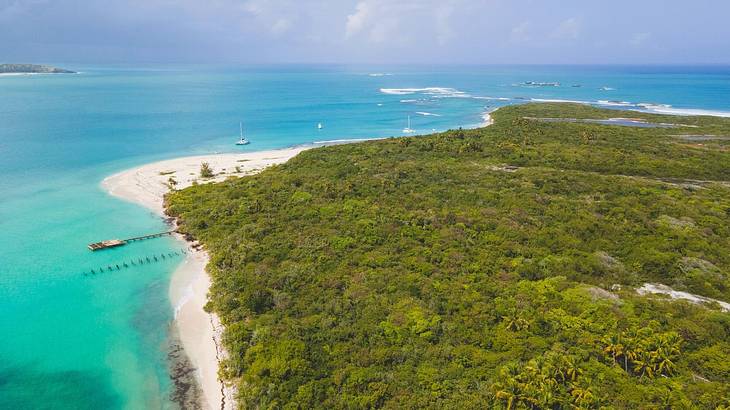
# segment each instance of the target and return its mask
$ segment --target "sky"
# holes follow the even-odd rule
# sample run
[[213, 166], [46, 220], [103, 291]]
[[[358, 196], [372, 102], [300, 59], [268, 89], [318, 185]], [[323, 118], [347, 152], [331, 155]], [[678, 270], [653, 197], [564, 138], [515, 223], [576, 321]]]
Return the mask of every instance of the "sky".
[[471, 64], [730, 64], [730, 0], [314, 0], [0, 0], [0, 62], [140, 63], [145, 62], [222, 63]]

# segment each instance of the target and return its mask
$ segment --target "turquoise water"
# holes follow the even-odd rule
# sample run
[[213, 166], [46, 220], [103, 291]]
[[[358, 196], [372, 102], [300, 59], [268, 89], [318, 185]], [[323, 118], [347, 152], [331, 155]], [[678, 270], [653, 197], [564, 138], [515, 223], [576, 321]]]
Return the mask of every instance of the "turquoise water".
[[[413, 128], [420, 132], [480, 124], [482, 114], [499, 106], [533, 100], [567, 100], [662, 112], [709, 112], [730, 116], [730, 67], [395, 67], [287, 66], [228, 67], [182, 66], [104, 67], [67, 65], [82, 74], [0, 78], [0, 318], [0, 408], [174, 408], [169, 398], [173, 385], [169, 378], [167, 357], [170, 325], [173, 315], [168, 296], [169, 275], [182, 258], [174, 257], [155, 263], [86, 276], [91, 270], [178, 250], [182, 245], [167, 237], [91, 254], [85, 244], [98, 240], [131, 236], [165, 230], [165, 221], [144, 209], [107, 196], [98, 185], [105, 176], [126, 168], [162, 158], [221, 151], [252, 151], [320, 141], [400, 135], [410, 114]], [[241, 119], [253, 144], [245, 147], [233, 146]], [[560, 86], [529, 86], [529, 82], [560, 82]], [[315, 127], [319, 121], [326, 127], [319, 132]]]

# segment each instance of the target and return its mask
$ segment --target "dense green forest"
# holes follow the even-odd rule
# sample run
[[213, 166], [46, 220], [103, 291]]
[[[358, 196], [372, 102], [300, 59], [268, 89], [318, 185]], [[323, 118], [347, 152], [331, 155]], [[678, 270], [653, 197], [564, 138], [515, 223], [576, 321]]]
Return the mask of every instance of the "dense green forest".
[[[496, 124], [486, 128], [325, 147], [305, 151], [287, 163], [252, 176], [196, 186], [168, 195], [168, 213], [179, 218], [180, 230], [201, 241], [212, 256], [208, 268], [213, 280], [208, 308], [218, 313], [226, 326], [223, 343], [231, 354], [221, 371], [237, 388], [241, 408], [424, 408], [445, 409], [498, 408], [690, 408], [713, 409], [730, 407], [730, 316], [716, 303], [700, 305], [656, 295], [639, 296], [634, 289], [649, 281], [722, 301], [730, 301], [730, 182], [730, 119], [662, 116], [561, 104], [530, 104], [503, 108], [492, 114]], [[542, 121], [536, 118], [605, 118], [628, 117], [679, 125], [669, 129]]]

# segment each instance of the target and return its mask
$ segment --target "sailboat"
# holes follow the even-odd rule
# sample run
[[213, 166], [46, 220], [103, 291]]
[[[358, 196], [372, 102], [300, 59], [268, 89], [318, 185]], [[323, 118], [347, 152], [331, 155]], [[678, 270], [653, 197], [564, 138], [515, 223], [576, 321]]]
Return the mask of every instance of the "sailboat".
[[406, 128], [404, 128], [402, 132], [405, 134], [415, 133], [415, 129], [414, 131], [411, 127], [411, 118], [412, 117], [408, 116], [408, 124]]
[[320, 130], [324, 128], [323, 124], [320, 121], [317, 126], [318, 130]]
[[240, 138], [236, 143], [236, 145], [246, 145], [250, 143], [245, 137], [244, 139], [242, 127], [242, 122], [239, 123], [240, 129]]

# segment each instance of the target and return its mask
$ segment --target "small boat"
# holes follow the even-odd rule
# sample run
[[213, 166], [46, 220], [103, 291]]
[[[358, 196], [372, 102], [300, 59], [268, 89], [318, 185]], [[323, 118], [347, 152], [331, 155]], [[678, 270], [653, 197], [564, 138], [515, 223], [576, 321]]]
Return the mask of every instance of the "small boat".
[[414, 131], [411, 127], [411, 118], [409, 115], [408, 118], [407, 127], [402, 130], [403, 133], [406, 134], [415, 133], [415, 129]]
[[236, 145], [246, 145], [250, 143], [245, 137], [244, 139], [242, 128], [242, 122], [239, 123], [240, 129], [240, 138], [236, 143]]
[[318, 122], [317, 128], [320, 130], [324, 128], [323, 124], [320, 122], [319, 124]]

